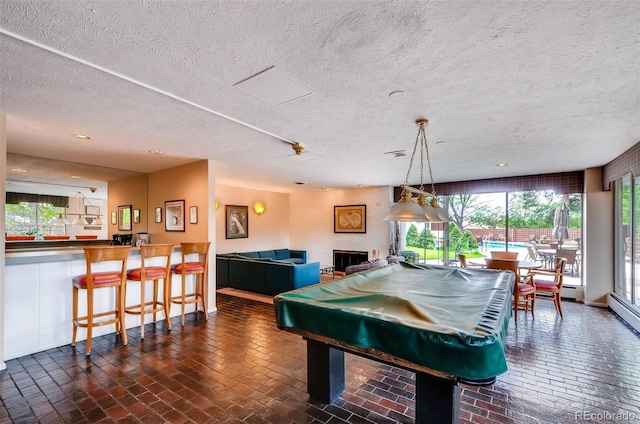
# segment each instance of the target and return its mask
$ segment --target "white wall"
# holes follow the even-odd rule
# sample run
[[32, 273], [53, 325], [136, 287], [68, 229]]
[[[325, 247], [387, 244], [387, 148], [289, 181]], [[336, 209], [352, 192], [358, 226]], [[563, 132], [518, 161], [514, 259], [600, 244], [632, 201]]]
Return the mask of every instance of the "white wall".
[[[390, 240], [390, 223], [382, 220], [389, 212], [392, 187], [387, 186], [378, 187], [296, 193], [290, 195], [290, 213], [291, 219], [289, 225], [290, 232], [291, 248], [307, 250], [309, 262], [319, 262], [323, 265], [333, 265], [333, 249], [346, 250], [368, 251], [370, 258], [372, 249], [380, 250], [380, 257], [383, 258], [388, 255]], [[334, 205], [357, 205], [366, 204], [366, 233], [347, 234], [343, 233], [334, 233]]]
[[[4, 348], [3, 344], [4, 336], [4, 323], [5, 301], [5, 241], [4, 235], [0, 241], [0, 331], [0, 370], [4, 370], [6, 367], [4, 360]], [[3, 164], [3, 169], [6, 169], [7, 137], [6, 128], [6, 113], [0, 113], [0, 163]], [[0, 172], [0, 192], [3, 193], [0, 203], [0, 210], [1, 216], [5, 217], [6, 187], [6, 172]], [[6, 224], [4, 218], [0, 222], [0, 233], [5, 234], [6, 228]]]
[[[65, 235], [69, 235], [71, 240], [75, 239], [75, 235], [94, 235], [98, 236], [98, 239], [108, 239], [108, 230], [110, 217], [107, 211], [107, 207], [106, 202], [102, 199], [92, 199], [88, 199], [92, 206], [99, 207], [101, 214], [101, 218], [105, 224], [98, 229], [93, 229], [95, 226], [87, 224], [83, 225], [66, 225]], [[73, 222], [81, 213], [84, 219], [86, 213], [86, 206], [84, 199], [77, 197], [71, 197], [69, 200], [69, 206], [66, 210], [66, 218], [69, 223]]]
[[602, 191], [602, 168], [593, 168], [585, 170], [584, 228], [583, 232], [584, 236], [582, 252], [584, 260], [583, 268], [585, 289], [584, 296], [584, 303], [593, 306], [607, 306], [606, 296], [614, 289], [613, 242], [613, 195], [611, 191]]
[[[225, 253], [264, 250], [284, 248], [305, 248], [305, 246], [291, 246], [289, 234], [289, 195], [287, 194], [228, 186], [217, 184], [215, 190], [215, 196], [220, 208], [215, 212], [216, 234], [216, 253]], [[226, 227], [225, 221], [226, 217], [225, 209], [226, 205], [248, 206], [248, 238], [232, 239], [226, 239], [225, 231]], [[262, 203], [266, 209], [262, 215], [257, 215], [252, 206], [257, 202]]]

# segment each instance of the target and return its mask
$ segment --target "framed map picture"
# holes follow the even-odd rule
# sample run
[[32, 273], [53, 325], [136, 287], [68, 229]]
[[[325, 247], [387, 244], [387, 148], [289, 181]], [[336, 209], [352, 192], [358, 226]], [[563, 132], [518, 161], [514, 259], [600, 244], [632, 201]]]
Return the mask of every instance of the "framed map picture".
[[334, 206], [334, 233], [366, 233], [366, 205], [348, 205], [346, 206]]

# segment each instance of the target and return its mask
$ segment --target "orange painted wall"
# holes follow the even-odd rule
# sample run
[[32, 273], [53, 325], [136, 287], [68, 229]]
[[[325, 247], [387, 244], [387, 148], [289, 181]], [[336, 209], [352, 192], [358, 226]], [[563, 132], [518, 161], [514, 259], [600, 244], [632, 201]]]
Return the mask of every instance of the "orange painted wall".
[[[109, 182], [108, 187], [108, 211], [104, 214], [103, 219], [108, 226], [108, 238], [111, 239], [113, 234], [123, 234], [143, 232], [147, 231], [148, 225], [147, 215], [148, 211], [147, 201], [148, 189], [147, 173], [136, 176], [116, 181]], [[140, 209], [140, 223], [132, 223], [132, 231], [120, 231], [117, 224], [112, 224], [112, 212], [117, 212], [119, 205], [131, 205], [133, 209]]]
[[[196, 162], [162, 171], [148, 174], [148, 210], [146, 216], [149, 232], [153, 243], [172, 243], [208, 241], [209, 190], [208, 185], [208, 160]], [[165, 232], [165, 201], [181, 200], [185, 199], [185, 232]], [[190, 206], [196, 206], [198, 210], [198, 224], [189, 223], [189, 210]], [[162, 223], [155, 223], [155, 210], [158, 206], [162, 208]]]

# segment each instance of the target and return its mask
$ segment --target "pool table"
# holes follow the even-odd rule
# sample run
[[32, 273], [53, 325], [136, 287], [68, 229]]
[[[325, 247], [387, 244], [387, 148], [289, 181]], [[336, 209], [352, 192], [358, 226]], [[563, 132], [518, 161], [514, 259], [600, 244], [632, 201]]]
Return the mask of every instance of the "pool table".
[[514, 278], [513, 272], [400, 263], [395, 265], [354, 274], [341, 279], [280, 294], [274, 298], [277, 327], [300, 335], [307, 341], [307, 367], [308, 391], [311, 397], [327, 403], [334, 401], [344, 390], [344, 351], [416, 372], [416, 423], [458, 423], [460, 414], [460, 382], [482, 385], [491, 384], [497, 376], [507, 370], [504, 343], [511, 313]]

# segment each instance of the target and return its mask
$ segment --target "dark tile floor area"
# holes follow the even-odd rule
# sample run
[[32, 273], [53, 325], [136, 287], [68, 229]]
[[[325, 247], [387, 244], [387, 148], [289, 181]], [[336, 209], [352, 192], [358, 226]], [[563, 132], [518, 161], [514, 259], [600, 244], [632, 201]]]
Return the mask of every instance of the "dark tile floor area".
[[[168, 333], [162, 323], [147, 326], [144, 340], [139, 339], [139, 330], [129, 329], [129, 346], [122, 346], [115, 335], [95, 338], [91, 358], [84, 356], [84, 342], [77, 344], [77, 351], [67, 346], [8, 361], [6, 370], [0, 372], [0, 422], [31, 423], [138, 423], [376, 423], [413, 422], [414, 375], [409, 372], [346, 354], [347, 387], [340, 399], [329, 405], [310, 400], [306, 390], [306, 346], [301, 337], [276, 329], [272, 305], [218, 293], [217, 310], [206, 322], [201, 315], [190, 314], [184, 328], [174, 319], [174, 329]], [[462, 396], [462, 422], [494, 423], [640, 422], [640, 336], [607, 310], [565, 301], [565, 319], [558, 318], [550, 301], [539, 300], [536, 306], [536, 318], [520, 314], [517, 329], [511, 321], [507, 346], [509, 370], [491, 386], [482, 388], [464, 386]]]

